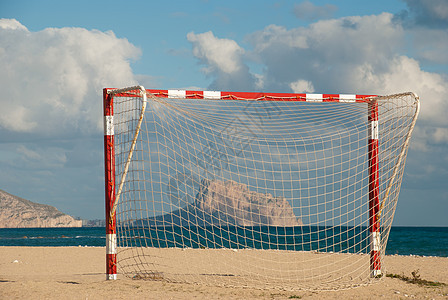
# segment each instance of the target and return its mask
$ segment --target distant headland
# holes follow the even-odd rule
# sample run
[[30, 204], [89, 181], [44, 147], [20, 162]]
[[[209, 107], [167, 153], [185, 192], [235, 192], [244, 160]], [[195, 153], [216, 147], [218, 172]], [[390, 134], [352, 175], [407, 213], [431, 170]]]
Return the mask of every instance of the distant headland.
[[134, 225], [143, 226], [165, 226], [170, 225], [185, 226], [193, 224], [200, 226], [206, 226], [210, 225], [221, 226], [298, 226], [302, 225], [301, 219], [296, 216], [289, 202], [284, 197], [275, 197], [270, 194], [259, 193], [248, 189], [247, 185], [233, 181], [208, 180], [203, 179], [198, 192], [193, 203], [189, 204], [184, 207], [166, 214], [151, 218], [136, 221]]
[[35, 203], [25, 199], [15, 196], [0, 189], [0, 228], [30, 228], [53, 227], [81, 227], [83, 220], [77, 220], [71, 216], [63, 213], [54, 207], [49, 205]]

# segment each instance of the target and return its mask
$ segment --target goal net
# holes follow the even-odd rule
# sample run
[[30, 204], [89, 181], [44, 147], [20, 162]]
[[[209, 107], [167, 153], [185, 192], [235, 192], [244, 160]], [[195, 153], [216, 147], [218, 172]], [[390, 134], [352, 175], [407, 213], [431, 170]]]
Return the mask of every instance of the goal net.
[[115, 280], [117, 272], [135, 278], [220, 285], [288, 289], [339, 289], [365, 284], [381, 277], [384, 272], [383, 258], [398, 198], [409, 141], [419, 110], [419, 99], [413, 92], [387, 96], [324, 94], [258, 93], [170, 90], [147, 90], [140, 86], [121, 89], [104, 89], [107, 246], [107, 277]]

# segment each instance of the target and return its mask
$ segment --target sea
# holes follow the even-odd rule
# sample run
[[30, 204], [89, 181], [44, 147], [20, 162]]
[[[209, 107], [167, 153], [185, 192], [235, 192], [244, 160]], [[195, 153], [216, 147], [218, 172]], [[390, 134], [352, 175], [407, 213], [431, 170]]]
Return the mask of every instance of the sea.
[[[81, 227], [74, 228], [0, 228], [0, 246], [11, 246], [34, 247], [40, 246], [49, 247], [74, 246], [89, 247], [105, 247], [105, 227]], [[307, 235], [303, 228], [297, 227], [286, 228], [284, 232], [279, 232], [279, 227], [265, 227], [254, 230], [248, 230], [244, 228], [234, 228], [235, 234], [220, 242], [214, 239], [212, 243], [207, 243], [208, 237], [202, 243], [198, 237], [195, 243], [195, 237], [191, 238], [191, 230], [189, 239], [182, 239], [182, 233], [186, 228], [178, 227], [173, 228], [168, 227], [164, 229], [163, 236], [159, 235], [162, 231], [146, 232], [146, 236], [151, 235], [148, 246], [163, 247], [178, 247], [181, 243], [185, 246], [185, 241], [190, 241], [190, 245], [186, 245], [194, 248], [204, 246], [209, 248], [228, 247], [232, 248], [232, 242], [241, 244], [243, 242], [247, 244], [247, 240], [259, 240], [255, 237], [247, 238], [248, 232], [259, 232], [262, 242], [265, 238], [265, 243], [247, 245], [253, 248], [272, 249], [272, 245], [284, 245], [285, 249], [293, 249], [291, 245], [298, 245], [297, 241], [294, 241], [294, 231], [298, 233], [303, 243], [303, 238]], [[393, 226], [390, 232], [385, 255], [406, 255], [448, 257], [448, 227], [405, 227]], [[326, 236], [331, 236], [331, 239], [323, 239], [328, 251], [337, 250], [336, 245], [341, 245], [341, 241], [337, 237], [350, 241], [354, 244], [360, 243], [357, 239], [368, 241], [365, 237], [360, 236], [356, 229], [342, 231], [352, 237], [336, 233], [334, 227], [316, 231]], [[204, 234], [218, 235], [220, 228], [216, 227], [205, 231]], [[313, 250], [313, 244], [309, 243], [309, 249], [294, 249], [297, 250]], [[242, 236], [246, 237], [246, 241], [236, 240]], [[276, 239], [274, 243], [270, 242], [273, 237]], [[321, 245], [315, 246], [322, 250]], [[309, 238], [313, 239], [310, 232]]]

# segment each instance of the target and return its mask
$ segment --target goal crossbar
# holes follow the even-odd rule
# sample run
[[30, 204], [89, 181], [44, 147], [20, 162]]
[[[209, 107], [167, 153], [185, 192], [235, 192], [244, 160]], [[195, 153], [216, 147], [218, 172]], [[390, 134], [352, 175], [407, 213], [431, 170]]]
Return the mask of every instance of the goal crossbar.
[[[146, 93], [154, 97], [168, 98], [189, 99], [229, 100], [258, 101], [297, 101], [320, 102], [330, 102], [353, 103], [351, 102], [365, 103], [369, 102], [373, 98], [377, 97], [377, 95], [359, 94], [326, 94], [304, 93], [273, 93], [251, 92], [239, 92], [217, 91], [204, 91], [182, 90], [172, 90], [146, 89]], [[118, 97], [138, 97], [141, 95], [137, 91], [145, 88], [141, 86], [135, 86], [133, 87], [119, 89], [107, 88], [105, 89], [108, 94], [113, 94]]]

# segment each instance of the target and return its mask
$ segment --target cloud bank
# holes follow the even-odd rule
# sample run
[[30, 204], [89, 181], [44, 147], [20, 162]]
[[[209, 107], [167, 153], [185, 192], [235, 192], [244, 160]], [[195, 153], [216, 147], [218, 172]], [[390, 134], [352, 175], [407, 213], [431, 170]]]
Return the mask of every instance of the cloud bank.
[[2, 68], [0, 79], [2, 90], [0, 97], [2, 112], [0, 116], [0, 128], [4, 131], [19, 133], [32, 133], [33, 135], [50, 136], [73, 133], [82, 134], [98, 133], [102, 128], [102, 117], [101, 91], [103, 87], [125, 86], [137, 83], [129, 62], [137, 59], [142, 51], [124, 39], [117, 38], [113, 32], [103, 32], [78, 28], [48, 28], [38, 32], [31, 32], [23, 25], [15, 19], [0, 19], [0, 64]]
[[[235, 41], [217, 38], [210, 32], [199, 34], [189, 33], [189, 39], [193, 46], [193, 53], [205, 67], [209, 76], [213, 76], [214, 80], [212, 87], [216, 89], [240, 88], [242, 81], [246, 89], [259, 89], [269, 91], [318, 92], [327, 93], [390, 94], [411, 91], [416, 92], [422, 100], [421, 120], [438, 128], [437, 132], [444, 131], [448, 125], [448, 103], [445, 99], [448, 89], [448, 81], [445, 75], [423, 70], [419, 59], [408, 56], [405, 52], [405, 45], [410, 33], [412, 38], [421, 38], [429, 32], [417, 32], [408, 30], [402, 23], [396, 21], [396, 17], [388, 12], [377, 15], [344, 17], [339, 19], [323, 20], [313, 23], [309, 26], [289, 29], [272, 24], [261, 30], [250, 34], [246, 39], [253, 48], [247, 50], [238, 45]], [[250, 62], [260, 65], [263, 73], [253, 73], [248, 67]], [[429, 28], [433, 34], [445, 34]], [[448, 40], [438, 42], [448, 46]], [[436, 54], [430, 59], [441, 59]], [[231, 64], [225, 60], [232, 56]], [[433, 141], [437, 142], [442, 139], [434, 137]], [[213, 44], [220, 52], [213, 51]]]
[[0, 116], [0, 181], [3, 189], [30, 200], [55, 206], [66, 213], [89, 218], [98, 218], [103, 210], [103, 191], [102, 134], [103, 130], [102, 91], [103, 87], [119, 87], [136, 84], [140, 77], [133, 73], [130, 63], [141, 55], [141, 51], [125, 39], [117, 38], [113, 32], [104, 32], [79, 28], [49, 28], [36, 32], [30, 31], [18, 21], [13, 19], [0, 19], [0, 85], [1, 89], [0, 100], [1, 111]]

